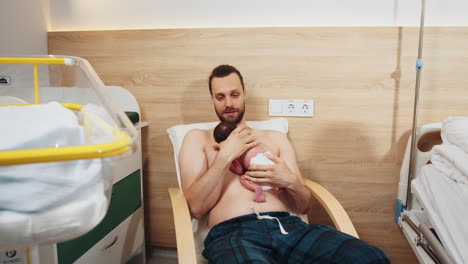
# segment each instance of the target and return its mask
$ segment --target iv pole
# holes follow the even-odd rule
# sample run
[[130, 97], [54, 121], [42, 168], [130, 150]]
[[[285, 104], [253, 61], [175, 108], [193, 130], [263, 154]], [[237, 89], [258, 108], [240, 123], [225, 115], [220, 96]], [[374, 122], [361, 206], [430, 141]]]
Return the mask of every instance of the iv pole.
[[419, 39], [418, 58], [416, 64], [416, 77], [415, 96], [414, 100], [413, 121], [411, 142], [411, 146], [409, 162], [408, 178], [407, 187], [406, 206], [408, 210], [412, 208], [410, 203], [412, 196], [411, 191], [411, 182], [414, 176], [414, 155], [416, 144], [416, 138], [417, 120], [418, 110], [419, 96], [420, 84], [421, 72], [423, 67], [422, 52], [423, 37], [424, 29], [425, 0], [422, 0]]

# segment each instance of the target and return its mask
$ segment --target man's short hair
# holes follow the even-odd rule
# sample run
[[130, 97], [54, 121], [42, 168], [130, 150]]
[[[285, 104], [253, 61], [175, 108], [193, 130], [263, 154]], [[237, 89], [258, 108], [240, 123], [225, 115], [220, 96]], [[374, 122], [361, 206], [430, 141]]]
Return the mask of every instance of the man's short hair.
[[243, 89], [244, 89], [244, 85], [243, 78], [240, 72], [234, 67], [230, 65], [220, 65], [213, 69], [213, 70], [209, 78], [209, 89], [211, 96], [212, 94], [212, 79], [216, 77], [218, 78], [222, 78], [227, 76], [233, 73], [235, 73], [237, 74], [239, 78]]

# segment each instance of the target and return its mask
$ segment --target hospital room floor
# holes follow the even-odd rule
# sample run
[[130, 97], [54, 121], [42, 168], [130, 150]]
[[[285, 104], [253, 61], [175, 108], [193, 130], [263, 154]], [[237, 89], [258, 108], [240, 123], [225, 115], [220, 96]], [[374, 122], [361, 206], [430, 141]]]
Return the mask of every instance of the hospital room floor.
[[147, 264], [176, 264], [178, 263], [177, 254], [177, 250], [173, 248], [157, 247], [151, 247], [147, 249]]

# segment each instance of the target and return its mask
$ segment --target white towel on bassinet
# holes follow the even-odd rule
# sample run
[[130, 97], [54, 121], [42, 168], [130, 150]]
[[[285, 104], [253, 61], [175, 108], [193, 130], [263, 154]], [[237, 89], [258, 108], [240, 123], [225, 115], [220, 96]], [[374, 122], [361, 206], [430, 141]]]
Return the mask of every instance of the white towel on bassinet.
[[0, 131], [0, 150], [9, 150], [31, 148], [36, 148], [57, 146], [78, 145], [83, 143], [85, 134], [79, 123], [78, 118], [72, 111], [62, 106], [56, 102], [52, 102], [44, 105], [18, 106], [12, 106], [0, 107], [0, 119], [2, 123], [2, 128]]
[[66, 203], [53, 208], [36, 213], [24, 213], [8, 211], [0, 211], [0, 249], [21, 247], [38, 243], [43, 243], [61, 241], [79, 236], [89, 231], [97, 225], [103, 218], [106, 212], [107, 204], [107, 199], [104, 194], [104, 186], [101, 180], [97, 184], [84, 191], [73, 198]]
[[[7, 166], [0, 166], [0, 211], [31, 212], [38, 212], [56, 206], [69, 200], [85, 189], [95, 184], [100, 178], [104, 166], [100, 159], [60, 162], [52, 162]], [[53, 102], [45, 105], [15, 106], [0, 107], [0, 120], [2, 120], [2, 129], [0, 129], [0, 151], [7, 150], [42, 148], [46, 147], [78, 145], [86, 143], [84, 129], [80, 126], [77, 116], [70, 110], [65, 108], [56, 102]]]

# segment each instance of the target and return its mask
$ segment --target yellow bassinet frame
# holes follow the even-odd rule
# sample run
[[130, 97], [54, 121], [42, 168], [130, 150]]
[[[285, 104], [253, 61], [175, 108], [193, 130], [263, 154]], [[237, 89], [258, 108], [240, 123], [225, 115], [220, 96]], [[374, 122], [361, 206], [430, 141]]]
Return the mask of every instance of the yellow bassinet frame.
[[[57, 147], [18, 150], [0, 151], [0, 166], [25, 164], [43, 162], [66, 161], [84, 159], [102, 158], [107, 157], [120, 155], [131, 149], [132, 141], [131, 137], [125, 132], [111, 127], [107, 127], [106, 131], [116, 139], [112, 142], [99, 144], [75, 146]], [[78, 58], [0, 58], [0, 64], [32, 64], [34, 67], [34, 82], [35, 104], [26, 104], [0, 105], [0, 107], [5, 106], [19, 106], [36, 105], [40, 104], [38, 78], [38, 65], [42, 64], [49, 65], [73, 65]], [[72, 110], [81, 110], [83, 106], [79, 104], [63, 103], [61, 105]], [[95, 121], [102, 124], [104, 121], [100, 120], [98, 116], [94, 116]], [[124, 120], [125, 126], [129, 124]]]

